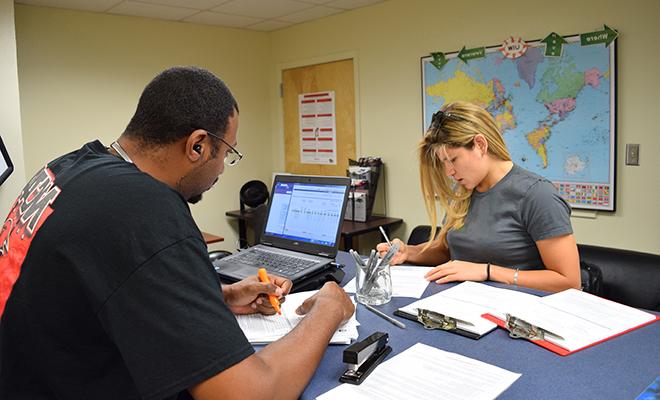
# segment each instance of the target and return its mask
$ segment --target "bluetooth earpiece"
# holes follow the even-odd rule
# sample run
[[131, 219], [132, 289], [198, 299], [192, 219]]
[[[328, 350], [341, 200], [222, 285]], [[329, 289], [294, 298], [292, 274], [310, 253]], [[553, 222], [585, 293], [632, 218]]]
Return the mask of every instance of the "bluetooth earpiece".
[[200, 144], [197, 144], [193, 146], [193, 150], [199, 154], [201, 155], [202, 151], [202, 148]]

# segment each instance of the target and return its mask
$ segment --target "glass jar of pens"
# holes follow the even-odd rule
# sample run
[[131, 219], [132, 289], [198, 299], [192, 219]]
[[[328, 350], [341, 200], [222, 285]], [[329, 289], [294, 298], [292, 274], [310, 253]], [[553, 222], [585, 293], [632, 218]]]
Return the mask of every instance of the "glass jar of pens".
[[389, 263], [398, 250], [398, 244], [393, 244], [384, 257], [380, 259], [376, 250], [372, 250], [369, 259], [365, 262], [352, 248], [350, 251], [355, 261], [356, 267], [356, 292], [357, 302], [369, 305], [379, 305], [387, 303], [391, 300], [392, 294], [392, 285], [390, 267]]

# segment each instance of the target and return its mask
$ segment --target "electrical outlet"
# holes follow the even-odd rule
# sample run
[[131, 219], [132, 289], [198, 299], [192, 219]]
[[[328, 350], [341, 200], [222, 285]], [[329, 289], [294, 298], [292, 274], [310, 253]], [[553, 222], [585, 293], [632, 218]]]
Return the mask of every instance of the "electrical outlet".
[[639, 144], [626, 144], [626, 165], [633, 165], [638, 166], [639, 164]]

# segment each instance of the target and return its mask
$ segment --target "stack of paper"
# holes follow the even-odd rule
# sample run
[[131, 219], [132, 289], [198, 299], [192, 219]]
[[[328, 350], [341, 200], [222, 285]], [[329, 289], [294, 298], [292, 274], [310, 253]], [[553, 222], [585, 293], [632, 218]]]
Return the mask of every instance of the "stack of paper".
[[[281, 304], [282, 315], [276, 315], [267, 316], [259, 314], [239, 315], [236, 316], [239, 325], [251, 344], [260, 344], [269, 343], [277, 340], [284, 336], [294, 328], [304, 317], [300, 315], [296, 314], [295, 310], [308, 298], [318, 291], [308, 291], [286, 295], [286, 301]], [[347, 322], [340, 326], [331, 339], [330, 344], [349, 344], [358, 337], [357, 327], [359, 324], [354, 313], [352, 317]]]
[[479, 283], [467, 281], [431, 296], [419, 300], [399, 309], [400, 312], [416, 318], [418, 309], [430, 310], [458, 320], [457, 327], [461, 329], [481, 336], [496, 328], [497, 324], [483, 318], [482, 315], [486, 313], [500, 314], [500, 310], [505, 310], [518, 303], [525, 302], [536, 302], [537, 296], [511, 290], [498, 288]]
[[342, 384], [318, 397], [319, 400], [343, 400], [348, 399], [357, 400], [376, 399], [380, 400], [417, 399], [452, 399], [487, 400], [496, 398], [517, 380], [522, 375], [486, 363], [453, 353], [444, 351], [418, 342], [408, 349], [379, 365], [369, 377], [360, 385]]
[[[502, 311], [535, 326], [543, 329], [552, 334], [545, 337], [545, 341], [537, 341], [538, 344], [562, 355], [567, 355], [585, 348], [607, 340], [657, 320], [655, 315], [574, 289], [570, 289], [543, 297], [537, 297], [535, 301], [523, 302], [511, 305], [506, 309], [501, 309], [499, 313], [490, 313], [504, 322], [506, 318]], [[549, 346], [547, 342], [560, 347], [561, 349]]]
[[571, 289], [543, 297], [521, 292], [468, 281], [441, 292], [408, 305], [396, 311], [415, 316], [420, 308], [430, 310], [458, 320], [457, 327], [466, 331], [482, 335], [493, 329], [495, 324], [505, 327], [507, 318], [507, 314], [543, 330], [547, 333], [544, 340], [533, 340], [537, 344], [562, 355], [567, 355], [654, 322], [659, 318], [652, 314], [577, 290]]

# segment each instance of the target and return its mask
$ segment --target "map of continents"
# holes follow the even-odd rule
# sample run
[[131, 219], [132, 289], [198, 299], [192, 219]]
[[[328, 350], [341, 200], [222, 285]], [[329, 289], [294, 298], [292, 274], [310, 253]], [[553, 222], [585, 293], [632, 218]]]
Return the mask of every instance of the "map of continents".
[[440, 71], [429, 62], [423, 63], [424, 75], [425, 126], [429, 126], [432, 114], [443, 104], [459, 100], [474, 102], [486, 108], [495, 118], [503, 133], [514, 162], [555, 182], [584, 183], [596, 188], [611, 185], [611, 171], [610, 84], [610, 65], [609, 50], [603, 46], [582, 47], [577, 43], [565, 45], [562, 57], [543, 57], [543, 47], [530, 47], [523, 56], [515, 60], [505, 59], [500, 52], [490, 50], [483, 59], [470, 60], [467, 64], [453, 57]]

